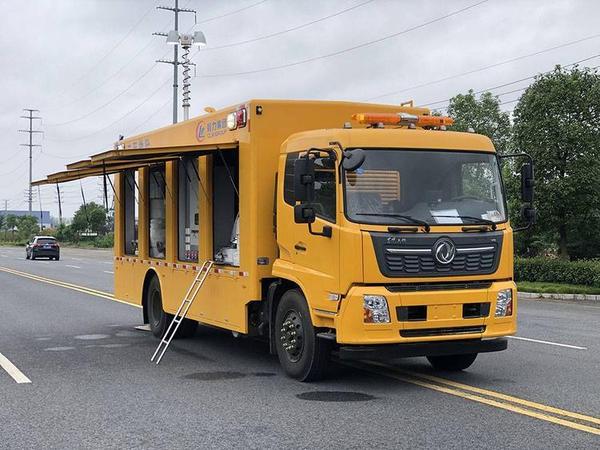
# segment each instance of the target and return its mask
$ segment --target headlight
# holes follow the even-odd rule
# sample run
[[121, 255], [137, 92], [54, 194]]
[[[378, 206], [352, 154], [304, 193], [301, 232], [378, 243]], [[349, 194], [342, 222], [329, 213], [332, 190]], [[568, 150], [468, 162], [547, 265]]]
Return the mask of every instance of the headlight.
[[496, 317], [500, 317], [511, 316], [513, 308], [512, 299], [512, 289], [506, 289], [498, 292], [497, 296], [495, 314]]
[[363, 307], [364, 311], [364, 323], [390, 323], [390, 316], [386, 297], [378, 295], [364, 295], [363, 299], [364, 299]]

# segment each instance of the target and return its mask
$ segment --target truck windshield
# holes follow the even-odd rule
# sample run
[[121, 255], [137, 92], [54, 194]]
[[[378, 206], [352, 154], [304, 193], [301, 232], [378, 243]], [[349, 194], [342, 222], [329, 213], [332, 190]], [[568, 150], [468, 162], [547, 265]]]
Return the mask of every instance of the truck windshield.
[[355, 171], [345, 173], [344, 183], [346, 216], [353, 222], [375, 224], [416, 224], [424, 222], [431, 225], [484, 224], [504, 222], [506, 218], [501, 180], [497, 159], [494, 154], [468, 151], [380, 149], [367, 149], [364, 164]]

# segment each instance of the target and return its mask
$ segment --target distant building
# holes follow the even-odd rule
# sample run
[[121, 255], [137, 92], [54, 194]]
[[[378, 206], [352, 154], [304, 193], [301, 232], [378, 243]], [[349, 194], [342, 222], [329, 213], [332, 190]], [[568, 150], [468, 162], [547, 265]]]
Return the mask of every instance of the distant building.
[[32, 211], [30, 214], [29, 211], [19, 210], [0, 210], [0, 216], [11, 215], [18, 216], [18, 217], [30, 215], [36, 219], [39, 224], [41, 218], [42, 226], [46, 228], [51, 227], [52, 222], [51, 220], [50, 211]]

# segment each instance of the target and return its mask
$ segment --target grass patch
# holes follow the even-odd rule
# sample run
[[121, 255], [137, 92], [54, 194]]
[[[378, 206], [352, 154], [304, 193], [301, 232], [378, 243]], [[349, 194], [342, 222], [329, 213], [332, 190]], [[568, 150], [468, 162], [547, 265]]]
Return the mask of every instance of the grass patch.
[[556, 283], [542, 282], [529, 282], [523, 281], [517, 283], [518, 290], [523, 292], [540, 293], [571, 294], [587, 294], [596, 295], [600, 294], [600, 288], [582, 285]]

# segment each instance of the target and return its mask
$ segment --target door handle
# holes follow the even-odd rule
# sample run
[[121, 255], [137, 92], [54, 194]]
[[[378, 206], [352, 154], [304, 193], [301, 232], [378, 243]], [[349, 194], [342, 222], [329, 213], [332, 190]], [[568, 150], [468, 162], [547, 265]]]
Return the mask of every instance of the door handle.
[[300, 243], [296, 243], [294, 246], [295, 250], [304, 252], [305, 251], [307, 250], [306, 246], [304, 244]]

